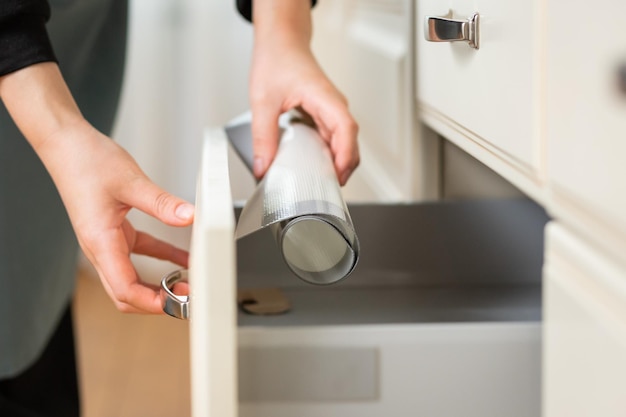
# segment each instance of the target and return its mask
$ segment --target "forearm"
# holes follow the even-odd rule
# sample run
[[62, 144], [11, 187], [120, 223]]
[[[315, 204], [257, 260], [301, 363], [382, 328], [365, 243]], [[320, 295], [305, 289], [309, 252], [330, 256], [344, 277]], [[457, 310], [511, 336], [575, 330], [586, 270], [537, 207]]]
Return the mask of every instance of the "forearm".
[[46, 62], [29, 66], [4, 76], [0, 78], [0, 96], [16, 124], [33, 147], [38, 153], [46, 141], [57, 133], [84, 120], [62, 76], [56, 63]]

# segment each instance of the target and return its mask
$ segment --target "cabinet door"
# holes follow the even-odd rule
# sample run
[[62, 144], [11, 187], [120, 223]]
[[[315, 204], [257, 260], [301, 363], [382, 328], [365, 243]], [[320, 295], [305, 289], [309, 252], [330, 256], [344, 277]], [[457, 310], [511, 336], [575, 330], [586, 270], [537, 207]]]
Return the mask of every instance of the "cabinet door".
[[347, 98], [352, 112], [360, 127], [359, 138], [362, 163], [353, 180], [348, 183], [345, 192], [347, 199], [384, 200], [405, 200], [434, 197], [436, 190], [434, 183], [436, 168], [433, 164], [436, 159], [436, 141], [423, 138], [416, 131], [414, 112], [413, 89], [413, 49], [411, 45], [412, 4], [411, 0], [334, 0], [319, 2], [314, 12], [315, 34], [312, 44], [320, 64]]
[[626, 413], [626, 271], [595, 252], [567, 230], [558, 225], [551, 224], [547, 230], [547, 249], [544, 276], [545, 291], [544, 326], [544, 417], [623, 417]]
[[[543, 170], [541, 155], [540, 121], [541, 109], [538, 104], [540, 97], [540, 3], [536, 1], [490, 0], [423, 0], [418, 2], [415, 19], [417, 99], [422, 120], [457, 145], [496, 171], [530, 195], [539, 199]], [[474, 49], [466, 42], [432, 42], [426, 40], [425, 21], [426, 17], [447, 18], [466, 21], [477, 12], [478, 49]]]
[[551, 186], [550, 206], [553, 213], [581, 233], [589, 233], [587, 236], [622, 258], [626, 247], [626, 165], [623, 160], [626, 153], [626, 26], [623, 19], [626, 14], [626, 2], [614, 0], [599, 0], [593, 3], [594, 16], [589, 15], [589, 2], [576, 0], [564, 6], [561, 1], [548, 0], [547, 43], [546, 118], [548, 149], [548, 169]]
[[206, 131], [201, 168], [197, 182], [196, 211], [192, 235], [189, 278], [190, 282], [191, 341], [192, 417], [237, 417], [237, 366], [236, 309], [235, 303], [236, 277], [234, 233], [234, 215], [229, 182], [227, 152], [227, 140], [223, 129]]

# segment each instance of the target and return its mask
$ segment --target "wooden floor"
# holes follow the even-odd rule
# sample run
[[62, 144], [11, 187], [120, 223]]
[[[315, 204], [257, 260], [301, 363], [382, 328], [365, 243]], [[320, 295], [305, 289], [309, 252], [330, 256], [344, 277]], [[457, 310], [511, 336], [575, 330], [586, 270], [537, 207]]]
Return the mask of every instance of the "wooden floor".
[[74, 309], [80, 371], [83, 417], [135, 417], [140, 416], [161, 417], [190, 417], [189, 357], [188, 326], [187, 322], [163, 316], [127, 315], [118, 312], [102, 288], [98, 279], [84, 270], [79, 275]]

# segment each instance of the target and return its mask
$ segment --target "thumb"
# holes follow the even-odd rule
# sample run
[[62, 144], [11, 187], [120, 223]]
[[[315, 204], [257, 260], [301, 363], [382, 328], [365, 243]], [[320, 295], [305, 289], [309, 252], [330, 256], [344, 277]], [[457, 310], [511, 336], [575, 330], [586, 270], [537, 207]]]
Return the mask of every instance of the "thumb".
[[124, 202], [129, 205], [138, 209], [168, 225], [173, 226], [187, 226], [193, 222], [194, 212], [194, 206], [191, 204], [165, 191], [152, 182], [147, 178], [141, 178], [136, 180], [134, 186], [129, 188], [127, 195], [124, 196]]
[[252, 109], [252, 129], [254, 156], [254, 162], [253, 169], [255, 177], [260, 178], [264, 175], [275, 156], [278, 147], [279, 133], [278, 119], [280, 114], [278, 111], [268, 109], [268, 106], [257, 106]]

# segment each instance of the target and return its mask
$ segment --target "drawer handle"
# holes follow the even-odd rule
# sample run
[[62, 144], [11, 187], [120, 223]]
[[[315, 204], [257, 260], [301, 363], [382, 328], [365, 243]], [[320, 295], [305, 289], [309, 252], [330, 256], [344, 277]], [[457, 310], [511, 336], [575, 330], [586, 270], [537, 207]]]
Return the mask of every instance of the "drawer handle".
[[177, 270], [168, 274], [162, 279], [161, 284], [160, 295], [163, 311], [173, 317], [181, 319], [189, 319], [189, 296], [185, 295], [178, 295], [173, 293], [172, 289], [176, 283], [183, 282], [187, 282], [188, 275], [186, 270]]
[[479, 13], [474, 13], [471, 17], [465, 20], [456, 20], [445, 17], [429, 16], [425, 17], [425, 40], [433, 42], [444, 42], [467, 41], [470, 47], [475, 49], [479, 49]]

